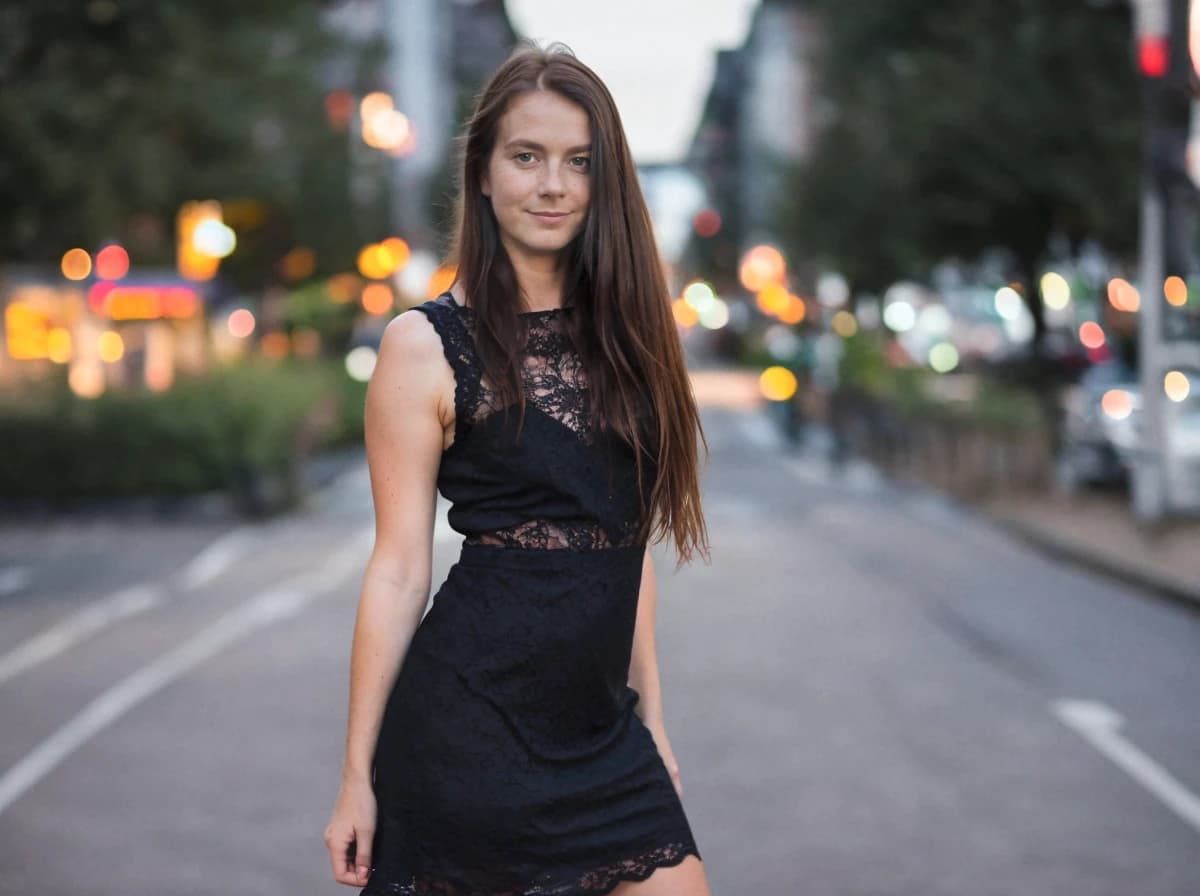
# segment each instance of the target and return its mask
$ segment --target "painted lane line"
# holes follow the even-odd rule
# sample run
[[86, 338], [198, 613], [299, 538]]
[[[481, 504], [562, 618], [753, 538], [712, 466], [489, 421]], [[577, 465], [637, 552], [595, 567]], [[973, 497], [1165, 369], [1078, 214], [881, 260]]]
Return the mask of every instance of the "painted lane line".
[[297, 614], [316, 597], [336, 589], [343, 579], [364, 563], [363, 550], [370, 532], [357, 534], [341, 547], [317, 573], [299, 576], [293, 581], [261, 593], [150, 663], [142, 667], [92, 701], [78, 714], [19, 761], [0, 777], [0, 814], [83, 745], [148, 698], [251, 633]]
[[32, 579], [32, 571], [27, 567], [9, 567], [0, 569], [0, 596], [6, 596], [17, 593], [27, 587]]
[[[163, 587], [142, 584], [126, 588], [83, 608], [0, 656], [0, 685], [65, 651], [81, 641], [118, 622], [146, 611], [164, 602], [169, 595]], [[210, 581], [222, 572], [253, 544], [254, 539], [248, 529], [239, 529], [219, 538], [191, 560], [181, 575], [183, 588], [196, 589]]]
[[1074, 730], [1200, 833], [1200, 799], [1188, 790], [1164, 768], [1118, 733], [1125, 721], [1120, 715], [1103, 703], [1078, 700], [1058, 700], [1053, 703], [1053, 710], [1062, 722]]
[[80, 610], [0, 656], [0, 686], [20, 674], [61, 653], [88, 637], [120, 620], [136, 615], [163, 602], [166, 597], [165, 589], [147, 585], [137, 585], [117, 592]]
[[257, 539], [249, 528], [242, 527], [222, 535], [192, 559], [180, 574], [180, 584], [186, 590], [195, 590], [210, 582], [231, 566], [236, 560], [247, 552]]

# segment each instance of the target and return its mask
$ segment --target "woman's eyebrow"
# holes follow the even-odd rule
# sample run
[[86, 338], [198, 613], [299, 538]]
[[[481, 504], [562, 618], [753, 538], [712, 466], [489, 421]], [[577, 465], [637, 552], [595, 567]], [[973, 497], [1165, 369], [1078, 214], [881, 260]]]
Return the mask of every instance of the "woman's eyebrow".
[[[545, 147], [534, 141], [523, 139], [514, 139], [505, 144], [504, 149], [507, 151], [520, 147], [527, 148], [539, 151], [545, 151]], [[585, 144], [568, 148], [566, 152], [570, 154], [585, 152], [591, 152], [591, 144]]]

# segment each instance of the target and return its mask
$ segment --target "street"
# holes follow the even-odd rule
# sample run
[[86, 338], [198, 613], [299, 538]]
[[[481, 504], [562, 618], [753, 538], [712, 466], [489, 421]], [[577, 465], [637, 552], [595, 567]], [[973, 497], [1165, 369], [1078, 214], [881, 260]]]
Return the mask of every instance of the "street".
[[[892, 487], [861, 466], [830, 470], [821, 459], [787, 452], [761, 410], [724, 400], [707, 402], [703, 417], [713, 457], [703, 476], [713, 558], [674, 572], [674, 554], [657, 547], [659, 657], [668, 730], [683, 773], [684, 801], [716, 895], [725, 896], [1010, 896], [1014, 893], [1096, 896], [1184, 896], [1200, 892], [1200, 615], [1044, 558], [987, 522], [929, 493]], [[339, 784], [356, 588], [371, 544], [371, 507], [365, 464], [350, 467], [302, 512], [263, 524], [66, 522], [0, 533], [0, 893], [72, 896], [337, 893], [321, 837]], [[443, 501], [434, 552], [434, 588], [456, 556], [458, 536], [445, 526]]]

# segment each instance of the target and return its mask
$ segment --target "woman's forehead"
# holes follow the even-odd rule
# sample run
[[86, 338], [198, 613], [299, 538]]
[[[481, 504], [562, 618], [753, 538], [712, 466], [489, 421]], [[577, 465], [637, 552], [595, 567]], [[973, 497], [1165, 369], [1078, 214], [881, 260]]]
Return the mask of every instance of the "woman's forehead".
[[590, 143], [591, 137], [588, 115], [582, 107], [558, 93], [544, 89], [523, 93], [512, 100], [499, 122], [497, 145], [502, 146], [514, 141], [523, 141], [536, 144], [543, 148], [584, 148]]

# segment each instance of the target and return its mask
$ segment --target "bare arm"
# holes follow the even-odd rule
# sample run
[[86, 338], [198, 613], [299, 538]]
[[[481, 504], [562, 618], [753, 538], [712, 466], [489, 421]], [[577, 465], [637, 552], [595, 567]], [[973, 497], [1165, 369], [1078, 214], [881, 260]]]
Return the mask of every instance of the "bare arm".
[[387, 698], [427, 603], [430, 589], [437, 472], [440, 462], [447, 409], [445, 395], [453, 395], [453, 375], [444, 358], [439, 337], [423, 313], [410, 310], [395, 318], [385, 330], [375, 371], [367, 388], [365, 436], [376, 523], [375, 544], [363, 578], [352, 643], [348, 719], [342, 787], [326, 836], [336, 881], [362, 886], [369, 872], [375, 816], [371, 779], [374, 753]]
[[640, 698], [635, 709], [651, 733], [678, 794], [682, 797], [682, 783], [678, 764], [666, 733], [663, 715], [663, 705], [657, 660], [655, 637], [656, 589], [654, 566], [651, 554], [648, 548], [644, 558], [628, 684], [639, 693]]

